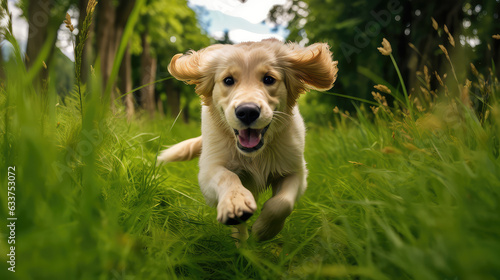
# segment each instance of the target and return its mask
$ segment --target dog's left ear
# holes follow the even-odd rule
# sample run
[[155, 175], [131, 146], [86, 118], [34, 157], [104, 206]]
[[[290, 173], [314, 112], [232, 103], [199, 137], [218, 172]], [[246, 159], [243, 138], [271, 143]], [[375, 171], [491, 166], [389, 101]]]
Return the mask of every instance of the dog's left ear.
[[291, 45], [289, 54], [287, 59], [290, 66], [290, 70], [297, 79], [302, 82], [302, 85], [298, 85], [301, 92], [310, 89], [314, 89], [323, 91], [332, 88], [337, 76], [338, 69], [337, 68], [338, 61], [332, 61], [332, 54], [327, 43], [316, 43], [306, 47], [301, 47], [295, 44]]

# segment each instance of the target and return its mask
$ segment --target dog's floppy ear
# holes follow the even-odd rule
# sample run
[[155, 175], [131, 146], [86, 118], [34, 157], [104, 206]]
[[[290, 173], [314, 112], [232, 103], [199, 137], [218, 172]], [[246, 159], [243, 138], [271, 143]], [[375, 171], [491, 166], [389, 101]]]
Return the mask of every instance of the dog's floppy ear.
[[168, 70], [175, 78], [188, 84], [192, 84], [196, 85], [195, 90], [198, 95], [205, 97], [211, 97], [211, 93], [214, 85], [213, 82], [213, 71], [211, 71], [209, 65], [211, 61], [213, 51], [221, 48], [224, 45], [214, 45], [198, 51], [191, 51], [186, 54], [176, 54], [172, 59], [168, 67]]
[[187, 54], [176, 54], [172, 59], [168, 67], [168, 71], [177, 79], [185, 82], [189, 84], [198, 84], [202, 76], [200, 70], [200, 58], [201, 54], [195, 51], [191, 51]]
[[288, 50], [285, 59], [285, 68], [286, 84], [289, 94], [287, 104], [290, 110], [294, 107], [300, 94], [310, 89], [314, 89], [324, 91], [330, 89], [335, 81], [337, 76], [337, 61], [332, 61], [332, 54], [329, 49], [329, 46], [325, 43], [316, 43], [306, 47], [302, 47], [294, 43], [287, 45]]
[[332, 61], [332, 53], [330, 52], [328, 44], [324, 43], [316, 43], [306, 47], [301, 47], [295, 44], [291, 46], [291, 50], [288, 57], [288, 60], [291, 65], [291, 68], [295, 77], [303, 83], [303, 90], [312, 89], [321, 90], [323, 91], [332, 88], [337, 76], [337, 61]]

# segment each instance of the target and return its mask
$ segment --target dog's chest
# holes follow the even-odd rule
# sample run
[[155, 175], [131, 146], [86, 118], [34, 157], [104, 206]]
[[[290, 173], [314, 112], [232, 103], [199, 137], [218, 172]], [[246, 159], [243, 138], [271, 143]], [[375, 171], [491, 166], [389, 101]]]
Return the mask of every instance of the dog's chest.
[[269, 186], [271, 182], [279, 178], [298, 171], [303, 163], [302, 155], [294, 151], [281, 151], [278, 149], [268, 149], [258, 156], [253, 158], [247, 157], [239, 157], [232, 162], [228, 168], [237, 174], [240, 178], [244, 186], [253, 192], [260, 192], [264, 190]]

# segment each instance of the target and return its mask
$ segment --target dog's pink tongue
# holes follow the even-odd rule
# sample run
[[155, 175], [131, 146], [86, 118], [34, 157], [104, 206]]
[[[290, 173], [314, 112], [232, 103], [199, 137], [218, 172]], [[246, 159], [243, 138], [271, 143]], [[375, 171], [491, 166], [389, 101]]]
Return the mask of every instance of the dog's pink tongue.
[[250, 129], [239, 130], [238, 138], [241, 145], [246, 148], [252, 148], [258, 145], [260, 141], [261, 137], [261, 129], [252, 129], [248, 128]]

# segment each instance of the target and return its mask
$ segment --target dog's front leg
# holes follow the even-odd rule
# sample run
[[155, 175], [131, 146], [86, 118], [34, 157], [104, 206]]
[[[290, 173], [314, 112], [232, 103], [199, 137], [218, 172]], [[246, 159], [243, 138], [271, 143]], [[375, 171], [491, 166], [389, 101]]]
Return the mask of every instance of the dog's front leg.
[[264, 203], [261, 213], [252, 228], [252, 232], [259, 241], [269, 240], [278, 234], [283, 228], [285, 220], [291, 213], [298, 197], [306, 188], [306, 170], [302, 173], [292, 174], [281, 178], [272, 184], [273, 190], [273, 196]]
[[257, 207], [256, 202], [251, 192], [243, 186], [239, 177], [234, 173], [222, 166], [214, 167], [204, 170], [200, 170], [199, 181], [202, 191], [209, 205], [217, 205], [217, 220], [222, 223], [228, 225], [236, 225], [242, 223], [252, 216]]

